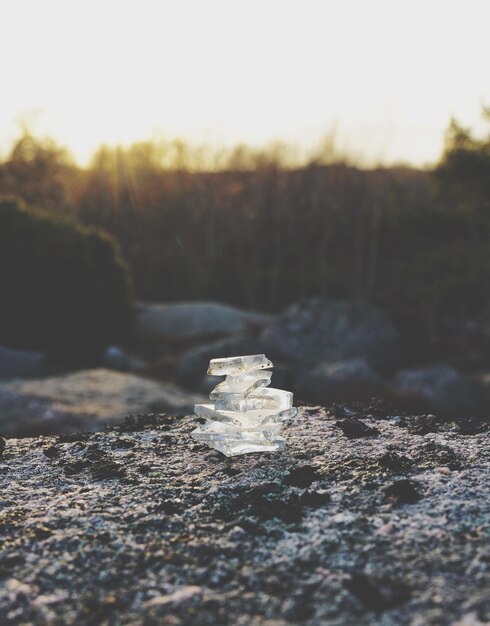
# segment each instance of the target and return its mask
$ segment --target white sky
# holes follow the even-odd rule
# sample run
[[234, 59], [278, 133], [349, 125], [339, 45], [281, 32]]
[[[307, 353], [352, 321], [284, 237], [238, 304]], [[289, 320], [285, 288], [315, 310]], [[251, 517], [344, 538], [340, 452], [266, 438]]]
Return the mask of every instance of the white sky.
[[303, 148], [314, 146], [335, 126], [340, 144], [369, 159], [387, 162], [402, 160], [420, 164], [438, 159], [444, 134], [452, 114], [465, 124], [478, 127], [482, 104], [490, 104], [490, 0], [63, 0], [0, 0], [0, 149], [4, 152], [18, 132], [18, 118], [32, 117], [34, 132], [51, 134], [84, 162], [100, 142], [125, 143], [155, 135], [178, 136], [199, 143], [231, 144], [238, 141], [260, 146], [279, 138]]

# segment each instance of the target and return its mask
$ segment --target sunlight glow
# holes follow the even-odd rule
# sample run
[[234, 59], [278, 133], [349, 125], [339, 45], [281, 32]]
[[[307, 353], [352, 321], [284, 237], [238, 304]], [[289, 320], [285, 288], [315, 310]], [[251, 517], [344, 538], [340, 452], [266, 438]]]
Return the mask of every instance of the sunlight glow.
[[278, 138], [302, 146], [314, 146], [335, 126], [341, 144], [373, 161], [410, 161], [417, 164], [438, 159], [445, 130], [452, 114], [464, 124], [477, 125], [482, 104], [490, 104], [490, 85], [488, 78], [490, 3], [485, 0], [399, 0], [193, 0], [118, 0], [71, 2], [64, 0], [17, 0], [0, 8], [2, 75], [2, 95], [0, 99], [0, 145], [5, 149], [18, 131], [15, 125], [19, 117], [32, 118], [34, 132], [51, 134], [84, 162], [99, 143], [126, 143], [156, 135], [179, 136], [192, 142], [229, 145], [237, 141], [259, 146]]

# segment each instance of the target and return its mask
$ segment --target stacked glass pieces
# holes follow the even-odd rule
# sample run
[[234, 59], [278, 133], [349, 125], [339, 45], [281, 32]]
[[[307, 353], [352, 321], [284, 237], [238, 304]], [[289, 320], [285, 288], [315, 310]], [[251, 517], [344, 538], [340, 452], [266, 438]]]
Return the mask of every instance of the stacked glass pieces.
[[253, 452], [274, 452], [284, 448], [285, 440], [279, 434], [284, 421], [294, 416], [297, 412], [293, 405], [293, 394], [287, 391], [269, 388], [272, 372], [266, 369], [274, 367], [264, 354], [212, 359], [207, 373], [216, 376], [226, 376], [225, 380], [219, 383], [210, 394], [211, 404], [195, 404], [195, 414], [207, 421], [191, 433], [194, 439], [218, 450], [227, 456], [233, 456]]

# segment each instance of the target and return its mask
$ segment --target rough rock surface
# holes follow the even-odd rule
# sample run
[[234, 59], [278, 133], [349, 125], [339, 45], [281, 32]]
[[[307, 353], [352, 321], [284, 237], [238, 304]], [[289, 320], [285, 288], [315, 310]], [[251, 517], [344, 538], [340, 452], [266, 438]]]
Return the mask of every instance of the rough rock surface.
[[203, 396], [182, 391], [173, 384], [148, 380], [133, 374], [116, 372], [100, 368], [43, 379], [19, 380], [0, 383], [0, 433], [7, 435], [25, 435], [70, 432], [82, 429], [93, 430], [101, 429], [105, 424], [116, 421], [129, 412], [167, 411], [176, 414], [186, 414], [193, 410], [194, 404], [203, 400]]
[[481, 626], [490, 620], [490, 453], [488, 423], [473, 419], [443, 423], [433, 416], [402, 416], [379, 402], [368, 406], [303, 407], [285, 430], [289, 448], [279, 454], [255, 454], [229, 459], [192, 441], [189, 435], [197, 420], [191, 417], [130, 419], [107, 432], [7, 440], [0, 463], [0, 624], [91, 624], [284, 626], [291, 624], [342, 626]]

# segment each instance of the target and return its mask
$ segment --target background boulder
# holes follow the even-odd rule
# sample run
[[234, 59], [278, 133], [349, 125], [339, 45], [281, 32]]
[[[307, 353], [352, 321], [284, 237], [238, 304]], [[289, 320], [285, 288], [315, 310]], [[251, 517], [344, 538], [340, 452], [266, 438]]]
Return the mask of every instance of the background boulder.
[[41, 375], [44, 371], [46, 364], [46, 354], [39, 352], [35, 352], [16, 350], [0, 346], [0, 379], [21, 378], [37, 376]]
[[272, 316], [264, 314], [242, 310], [232, 306], [211, 302], [189, 302], [185, 303], [162, 304], [156, 303], [141, 303], [138, 308], [138, 335], [144, 341], [169, 342], [195, 342], [205, 340], [210, 338], [243, 333], [262, 328], [272, 320]]
[[367, 399], [377, 394], [383, 386], [381, 378], [364, 358], [357, 358], [349, 360], [331, 363], [323, 362], [312, 368], [301, 370], [294, 382], [294, 390], [298, 398], [321, 404], [326, 404], [339, 401]]
[[394, 368], [400, 359], [400, 339], [397, 331], [391, 322], [380, 310], [367, 306], [359, 306], [351, 302], [334, 302], [315, 299], [294, 305], [263, 331], [262, 338], [268, 356], [302, 364], [324, 362], [335, 362], [358, 357], [364, 358], [375, 367], [390, 370]]
[[458, 416], [481, 412], [484, 407], [485, 399], [484, 390], [480, 382], [472, 377], [458, 372], [447, 365], [439, 364], [415, 369], [409, 369], [398, 372], [393, 381], [392, 394], [396, 400], [415, 410], [419, 408], [441, 414]]
[[162, 383], [145, 379], [133, 374], [111, 371], [102, 369], [75, 372], [70, 374], [38, 380], [15, 381], [0, 383], [0, 433], [8, 435], [29, 435], [70, 432], [82, 429], [89, 430], [96, 430], [131, 413], [136, 414], [143, 412], [164, 412], [172, 414], [186, 414], [192, 412], [195, 403], [204, 401], [201, 395], [184, 392], [171, 383]]

